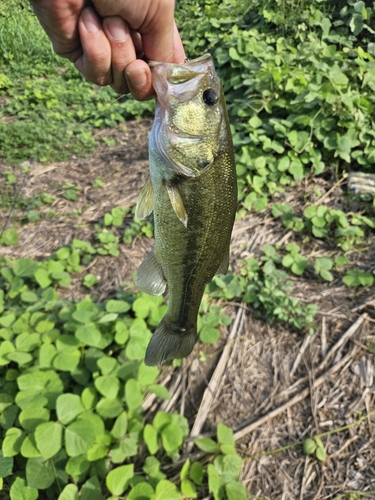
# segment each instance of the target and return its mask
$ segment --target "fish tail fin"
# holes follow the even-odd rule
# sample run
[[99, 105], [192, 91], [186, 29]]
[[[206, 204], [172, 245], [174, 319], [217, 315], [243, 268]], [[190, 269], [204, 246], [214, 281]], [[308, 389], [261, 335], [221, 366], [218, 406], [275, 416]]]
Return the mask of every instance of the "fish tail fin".
[[145, 364], [149, 366], [157, 366], [174, 359], [180, 359], [190, 354], [197, 339], [196, 327], [190, 330], [186, 330], [179, 327], [164, 317], [155, 331], [147, 347], [145, 358]]

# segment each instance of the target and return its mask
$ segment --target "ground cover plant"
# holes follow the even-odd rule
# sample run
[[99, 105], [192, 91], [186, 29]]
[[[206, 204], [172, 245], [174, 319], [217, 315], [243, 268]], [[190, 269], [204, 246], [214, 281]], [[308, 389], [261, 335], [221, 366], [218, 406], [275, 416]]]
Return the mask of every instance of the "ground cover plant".
[[[180, 374], [180, 384], [167, 384], [164, 371], [144, 366], [142, 359], [150, 335], [167, 308], [164, 300], [137, 293], [132, 280], [133, 265], [116, 284], [112, 276], [123, 272], [126, 254], [139, 263], [153, 232], [152, 220], [134, 220], [134, 203], [147, 168], [143, 155], [122, 157], [120, 152], [132, 148], [132, 140], [145, 133], [147, 122], [128, 138], [126, 120], [150, 114], [153, 103], [142, 104], [87, 83], [69, 64], [53, 55], [49, 43], [24, 0], [11, 0], [12, 9], [0, 5], [0, 176], [0, 442], [0, 498], [69, 500], [94, 498], [167, 499], [212, 497], [216, 500], [249, 498], [297, 498], [296, 493], [313, 498], [324, 490], [325, 498], [370, 498], [375, 488], [370, 476], [375, 461], [365, 444], [371, 447], [371, 436], [363, 434], [363, 426], [372, 419], [374, 406], [371, 373], [375, 337], [371, 328], [374, 269], [375, 220], [373, 195], [350, 192], [347, 188], [350, 171], [373, 174], [375, 161], [374, 107], [375, 103], [375, 4], [351, 0], [342, 6], [323, 1], [253, 2], [188, 0], [177, 7], [177, 19], [189, 58], [211, 51], [223, 80], [234, 139], [240, 195], [230, 274], [216, 277], [207, 288], [199, 316], [200, 344], [194, 352], [201, 372], [210, 379], [210, 365], [223, 351], [223, 334], [239, 328], [239, 312], [250, 312], [248, 331], [258, 340], [240, 357], [236, 339], [227, 368], [228, 381], [235, 378], [258, 351], [259, 369], [248, 377], [261, 389], [249, 399], [245, 390], [247, 377], [215, 401], [215, 413], [205, 429], [210, 435], [189, 439], [201, 415], [192, 402], [187, 406], [181, 385], [186, 389], [186, 367], [177, 362], [170, 370]], [[293, 350], [305, 334], [301, 352], [327, 329], [321, 317], [334, 322], [340, 303], [327, 312], [324, 302], [338, 289], [347, 308], [337, 320], [368, 325], [368, 338], [356, 340], [346, 354], [332, 341], [336, 359], [350, 355], [354, 375], [366, 389], [358, 402], [354, 391], [350, 407], [362, 409], [342, 421], [342, 413], [330, 414], [330, 392], [325, 389], [327, 421], [335, 422], [326, 433], [317, 425], [319, 403], [311, 405], [315, 427], [309, 412], [296, 419], [280, 442], [260, 438], [266, 448], [246, 447], [241, 436], [251, 413], [264, 417], [266, 409], [277, 410], [291, 373], [301, 376], [290, 387], [309, 381], [313, 396], [328, 359], [314, 363], [307, 377], [301, 370], [301, 355]], [[347, 447], [352, 453], [346, 460], [362, 464], [365, 479], [344, 474], [322, 487], [331, 468], [331, 458]], [[276, 349], [262, 357], [257, 348], [271, 338], [270, 331], [278, 332], [278, 343], [285, 344], [284, 361], [295, 352], [296, 358], [280, 377]], [[120, 194], [124, 180], [123, 168], [140, 156], [139, 171], [124, 189], [134, 191], [132, 198]], [[329, 440], [356, 427], [362, 451], [352, 450], [352, 441]], [[281, 467], [271, 470], [266, 457], [290, 453]], [[278, 476], [279, 470], [291, 470], [296, 456], [300, 458], [293, 482]], [[97, 149], [97, 163], [79, 158]], [[272, 377], [261, 370], [271, 357]], [[110, 155], [119, 158], [120, 167], [113, 167]], [[54, 164], [59, 163], [60, 176], [55, 173]], [[263, 327], [264, 338], [256, 337]]]

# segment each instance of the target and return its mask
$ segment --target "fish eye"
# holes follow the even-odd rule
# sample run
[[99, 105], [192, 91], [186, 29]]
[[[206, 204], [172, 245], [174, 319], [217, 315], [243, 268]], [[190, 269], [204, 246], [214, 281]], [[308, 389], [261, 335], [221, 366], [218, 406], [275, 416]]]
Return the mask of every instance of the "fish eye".
[[213, 89], [209, 88], [204, 91], [202, 97], [203, 97], [203, 101], [206, 105], [211, 106], [215, 105], [217, 103], [219, 98], [218, 95]]

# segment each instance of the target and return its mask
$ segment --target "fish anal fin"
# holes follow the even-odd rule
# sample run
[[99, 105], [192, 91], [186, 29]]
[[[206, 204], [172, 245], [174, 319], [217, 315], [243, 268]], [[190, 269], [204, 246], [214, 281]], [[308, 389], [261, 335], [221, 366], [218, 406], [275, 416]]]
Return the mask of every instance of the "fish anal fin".
[[135, 217], [139, 219], [143, 219], [147, 217], [147, 216], [151, 214], [154, 208], [154, 196], [152, 184], [150, 180], [148, 180], [142, 189], [139, 195], [136, 206]]
[[223, 274], [223, 275], [227, 274], [229, 265], [229, 246], [227, 251], [226, 251], [221, 263], [216, 273], [217, 274]]
[[150, 295], [154, 296], [163, 294], [166, 288], [166, 283], [161, 266], [156, 257], [153, 249], [141, 264], [137, 272], [135, 282], [137, 287], [142, 291]]
[[167, 190], [172, 207], [178, 218], [182, 222], [185, 227], [187, 227], [188, 219], [188, 215], [186, 210], [184, 201], [179, 188], [173, 184], [167, 184]]
[[154, 333], [147, 347], [145, 358], [145, 364], [149, 366], [158, 366], [174, 359], [180, 359], [190, 354], [197, 339], [196, 329], [189, 331], [185, 331], [170, 321], [165, 316], [161, 321]]

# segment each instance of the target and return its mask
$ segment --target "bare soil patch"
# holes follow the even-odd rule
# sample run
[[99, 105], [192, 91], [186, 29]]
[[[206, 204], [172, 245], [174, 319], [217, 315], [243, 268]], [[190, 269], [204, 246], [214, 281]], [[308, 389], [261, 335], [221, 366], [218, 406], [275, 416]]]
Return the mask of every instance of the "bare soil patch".
[[[347, 289], [338, 278], [328, 285], [313, 274], [306, 273], [302, 278], [294, 278], [293, 296], [318, 305], [317, 332], [314, 336], [291, 330], [281, 324], [270, 325], [253, 310], [238, 304], [222, 304], [235, 320], [216, 346], [197, 345], [181, 369], [166, 368], [161, 375], [173, 398], [161, 404], [152, 396], [147, 399], [145, 407], [147, 417], [158, 409], [179, 411], [189, 419], [194, 432], [210, 435], [220, 421], [234, 429], [241, 455], [245, 458], [242, 477], [251, 498], [265, 499], [316, 500], [346, 498], [375, 498], [375, 385], [373, 376], [375, 336], [375, 299], [372, 288]], [[115, 206], [134, 207], [139, 191], [148, 177], [147, 145], [150, 120], [142, 120], [102, 133], [117, 143], [114, 147], [103, 146], [87, 158], [72, 157], [70, 161], [48, 165], [29, 164], [30, 172], [18, 181], [17, 188], [22, 199], [34, 198], [42, 192], [56, 195], [53, 204], [38, 208], [42, 218], [34, 223], [24, 222], [24, 210], [16, 209], [0, 213], [0, 229], [9, 224], [19, 228], [20, 241], [16, 247], [0, 247], [1, 255], [43, 259], [75, 238], [92, 241], [98, 221]], [[235, 270], [238, 260], [258, 255], [264, 244], [298, 240], [301, 236], [288, 230], [266, 210], [262, 213], [252, 213], [236, 223], [233, 234], [231, 262]], [[90, 272], [101, 276], [97, 299], [101, 300], [115, 292], [122, 283], [132, 281], [133, 274], [152, 246], [152, 240], [140, 237], [128, 245], [120, 244], [120, 257], [98, 256], [90, 265]], [[333, 175], [309, 180], [279, 196], [277, 201], [290, 202], [302, 213], [306, 193], [314, 192], [318, 186], [325, 205], [341, 207], [344, 183], [337, 184]], [[304, 455], [300, 441], [322, 433], [329, 433], [323, 439], [328, 454], [325, 463]], [[369, 240], [368, 248], [353, 255], [359, 263], [370, 270], [374, 267], [375, 243]], [[330, 255], [332, 242], [325, 240], [311, 242], [311, 257]], [[87, 294], [77, 277], [70, 288], [64, 291], [64, 297], [77, 300]], [[63, 186], [67, 181], [79, 186], [78, 201], [65, 200]], [[104, 187], [100, 190], [93, 187], [96, 178], [102, 179]], [[199, 361], [199, 350], [206, 352], [207, 362]], [[7, 165], [0, 165], [0, 174], [10, 170]], [[55, 214], [47, 219], [47, 211]], [[124, 227], [115, 229], [120, 235]]]

